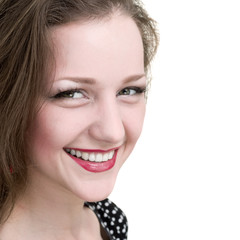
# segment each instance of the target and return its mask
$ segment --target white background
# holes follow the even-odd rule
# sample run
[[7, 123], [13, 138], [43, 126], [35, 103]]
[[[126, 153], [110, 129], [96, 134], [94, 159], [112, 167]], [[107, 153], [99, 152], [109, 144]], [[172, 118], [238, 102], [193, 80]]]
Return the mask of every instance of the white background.
[[182, 239], [187, 240], [240, 239], [240, 113], [240, 12], [239, 1], [229, 0], [159, 0], [144, 0], [145, 6], [151, 16], [158, 21], [161, 41], [159, 50], [154, 62], [152, 71], [153, 75], [152, 87], [147, 105], [147, 113], [143, 133], [133, 153], [121, 170], [114, 190], [110, 198], [125, 211], [129, 221], [129, 240], [153, 239], [166, 240]]

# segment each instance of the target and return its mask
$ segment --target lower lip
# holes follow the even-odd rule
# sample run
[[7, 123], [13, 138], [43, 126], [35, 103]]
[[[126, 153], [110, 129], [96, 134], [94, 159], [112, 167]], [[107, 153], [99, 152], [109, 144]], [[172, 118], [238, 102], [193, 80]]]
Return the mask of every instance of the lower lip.
[[86, 170], [90, 172], [97, 173], [104, 172], [109, 170], [114, 167], [116, 160], [117, 154], [117, 150], [115, 150], [113, 158], [105, 162], [94, 162], [83, 160], [79, 158], [75, 157], [70, 154], [67, 153], [76, 163]]

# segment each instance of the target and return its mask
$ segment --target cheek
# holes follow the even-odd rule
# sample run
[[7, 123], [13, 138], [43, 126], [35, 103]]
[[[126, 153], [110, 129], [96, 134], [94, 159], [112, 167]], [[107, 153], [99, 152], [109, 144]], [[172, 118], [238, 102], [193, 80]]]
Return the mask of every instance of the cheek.
[[29, 141], [28, 140], [31, 151], [31, 154], [35, 157], [37, 156], [38, 158], [42, 156], [46, 157], [49, 156], [56, 151], [63, 148], [71, 137], [73, 137], [74, 131], [71, 127], [72, 125], [70, 119], [67, 114], [63, 115], [62, 112], [64, 111], [56, 110], [47, 106], [41, 110], [36, 117], [34, 123], [33, 121], [28, 131]]
[[128, 140], [131, 140], [132, 143], [136, 143], [141, 133], [143, 125], [145, 115], [146, 107], [145, 102], [138, 106], [125, 113], [125, 125], [127, 132], [128, 136]]
[[28, 141], [30, 152], [31, 159], [35, 162], [40, 160], [45, 159], [47, 160], [47, 156], [51, 154], [50, 148], [51, 149], [55, 148], [57, 144], [56, 139], [56, 137], [54, 141], [55, 131], [56, 124], [55, 127], [53, 124], [49, 124], [48, 119], [44, 118], [44, 115], [42, 111], [37, 117], [33, 123], [31, 125], [29, 130]]

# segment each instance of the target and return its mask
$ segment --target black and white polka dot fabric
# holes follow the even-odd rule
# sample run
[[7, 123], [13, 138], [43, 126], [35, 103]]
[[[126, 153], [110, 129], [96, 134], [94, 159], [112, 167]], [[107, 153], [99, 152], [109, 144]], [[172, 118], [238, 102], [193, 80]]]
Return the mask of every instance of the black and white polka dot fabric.
[[108, 199], [98, 202], [85, 202], [85, 206], [89, 207], [92, 211], [93, 210], [99, 220], [100, 223], [103, 228], [106, 232], [109, 237], [110, 240], [127, 240], [128, 225], [126, 216], [125, 215], [120, 208], [119, 208], [112, 202]]

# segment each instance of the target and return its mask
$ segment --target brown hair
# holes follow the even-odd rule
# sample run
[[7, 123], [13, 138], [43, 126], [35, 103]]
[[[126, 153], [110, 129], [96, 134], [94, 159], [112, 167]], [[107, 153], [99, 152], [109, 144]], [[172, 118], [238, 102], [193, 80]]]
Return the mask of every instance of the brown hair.
[[86, 20], [99, 19], [109, 15], [117, 9], [129, 16], [134, 20], [138, 27], [142, 36], [144, 51], [144, 55], [145, 71], [148, 72], [150, 63], [156, 53], [158, 42], [158, 37], [155, 25], [155, 21], [151, 19], [143, 8], [141, 2], [137, 0], [10, 0], [1, 0], [0, 3], [0, 223], [6, 221], [9, 216], [18, 196], [25, 189], [27, 182], [27, 168], [29, 164], [26, 147], [26, 134], [29, 123], [34, 117], [39, 96], [44, 93], [44, 81], [48, 75], [49, 64], [54, 62], [50, 41], [48, 34], [51, 27], [64, 24], [73, 21], [81, 19]]

